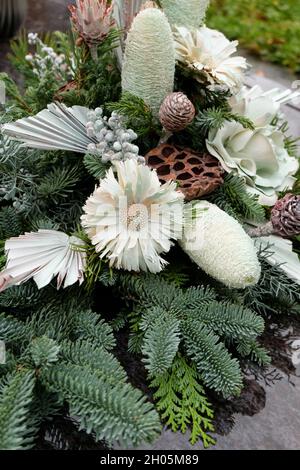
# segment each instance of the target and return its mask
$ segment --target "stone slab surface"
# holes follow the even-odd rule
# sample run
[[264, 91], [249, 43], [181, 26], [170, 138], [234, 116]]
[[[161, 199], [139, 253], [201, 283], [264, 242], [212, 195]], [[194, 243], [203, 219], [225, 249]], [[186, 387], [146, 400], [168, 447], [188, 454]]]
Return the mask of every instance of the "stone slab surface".
[[[294, 377], [291, 384], [286, 377], [267, 389], [267, 397], [266, 406], [263, 411], [252, 417], [247, 416], [235, 415], [235, 426], [228, 436], [216, 436], [217, 443], [213, 450], [300, 450], [300, 377]], [[145, 450], [204, 450], [201, 443], [192, 446], [189, 442], [188, 435], [175, 434], [168, 430], [164, 430], [161, 436], [155, 443], [150, 446], [141, 446], [140, 449]]]

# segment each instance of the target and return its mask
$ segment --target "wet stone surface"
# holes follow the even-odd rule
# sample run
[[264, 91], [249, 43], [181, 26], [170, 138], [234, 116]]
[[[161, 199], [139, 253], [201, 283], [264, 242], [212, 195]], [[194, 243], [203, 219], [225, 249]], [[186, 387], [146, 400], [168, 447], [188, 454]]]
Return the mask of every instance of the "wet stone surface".
[[[218, 414], [218, 431], [225, 434], [216, 436], [218, 441], [215, 449], [300, 449], [300, 371], [298, 367], [297, 376], [269, 371], [272, 377], [282, 376], [281, 380], [276, 380], [268, 385], [264, 382], [259, 384], [247, 378], [247, 386], [241, 398], [234, 403], [230, 410], [220, 407]], [[69, 0], [29, 0], [28, 16], [25, 25], [26, 29], [33, 32], [41, 32], [49, 30], [59, 30], [66, 31], [69, 27], [69, 15], [66, 6], [73, 2]], [[262, 63], [249, 57], [254, 66], [248, 81], [249, 85], [260, 84], [265, 90], [278, 85], [274, 78], [279, 82], [279, 86], [290, 87], [295, 77], [282, 69], [272, 65]], [[189, 444], [188, 435], [174, 434], [170, 431], [165, 430], [157, 441], [151, 446], [140, 447], [144, 449], [183, 450], [204, 449], [200, 442], [194, 447]], [[296, 135], [300, 135], [299, 106], [287, 106], [285, 110], [291, 125], [291, 131]], [[7, 43], [0, 43], [0, 71], [14, 74], [6, 58], [9, 47]], [[128, 372], [133, 382], [140, 387], [144, 379], [143, 374], [139, 375], [137, 368], [133, 366]], [[281, 353], [279, 350], [274, 363], [282, 369]], [[275, 341], [268, 346], [276, 349], [279, 343]], [[285, 358], [287, 364], [292, 360]], [[300, 339], [300, 334], [293, 339]]]

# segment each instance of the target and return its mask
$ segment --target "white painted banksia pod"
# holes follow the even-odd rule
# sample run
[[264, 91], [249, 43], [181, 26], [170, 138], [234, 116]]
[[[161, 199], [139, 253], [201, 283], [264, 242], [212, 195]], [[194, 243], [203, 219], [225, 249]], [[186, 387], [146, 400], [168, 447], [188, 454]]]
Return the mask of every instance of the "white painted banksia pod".
[[165, 13], [168, 18], [171, 25], [184, 26], [188, 28], [197, 28], [203, 23], [207, 8], [209, 4], [209, 0], [162, 0], [160, 2]]
[[151, 109], [155, 115], [158, 115], [161, 104], [166, 96], [173, 91], [175, 70], [175, 48], [171, 29], [167, 19], [164, 13], [158, 9], [154, 8], [147, 8], [139, 13], [134, 20], [126, 41], [125, 53], [122, 74], [122, 88], [124, 92], [128, 92], [142, 99]]
[[187, 207], [184, 235], [181, 243], [182, 248], [199, 267], [209, 275], [228, 287], [242, 289], [255, 284], [260, 280], [261, 268], [254, 243], [237, 221], [213, 204], [203, 201], [199, 201], [195, 204], [188, 204]]

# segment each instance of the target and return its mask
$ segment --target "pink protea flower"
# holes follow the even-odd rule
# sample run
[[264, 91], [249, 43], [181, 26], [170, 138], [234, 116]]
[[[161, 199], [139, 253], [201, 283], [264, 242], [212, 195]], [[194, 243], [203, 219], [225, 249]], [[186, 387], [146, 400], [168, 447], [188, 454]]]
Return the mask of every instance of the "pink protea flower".
[[108, 34], [111, 28], [114, 24], [114, 20], [112, 18], [113, 7], [108, 5], [106, 0], [76, 0], [76, 5], [70, 5], [69, 9], [71, 13], [71, 19], [75, 29], [83, 40], [91, 47], [94, 47], [102, 41]]

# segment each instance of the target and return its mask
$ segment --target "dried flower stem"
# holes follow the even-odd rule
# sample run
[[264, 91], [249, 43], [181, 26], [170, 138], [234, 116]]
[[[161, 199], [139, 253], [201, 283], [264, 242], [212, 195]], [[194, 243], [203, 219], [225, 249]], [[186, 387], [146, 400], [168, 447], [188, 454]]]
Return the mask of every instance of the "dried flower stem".
[[265, 236], [269, 236], [275, 233], [275, 231], [272, 223], [271, 221], [267, 223], [255, 228], [248, 229], [246, 230], [248, 234], [251, 238], [257, 238]]
[[163, 129], [163, 132], [158, 144], [158, 146], [165, 144], [166, 144], [173, 134], [172, 132], [165, 129]]

